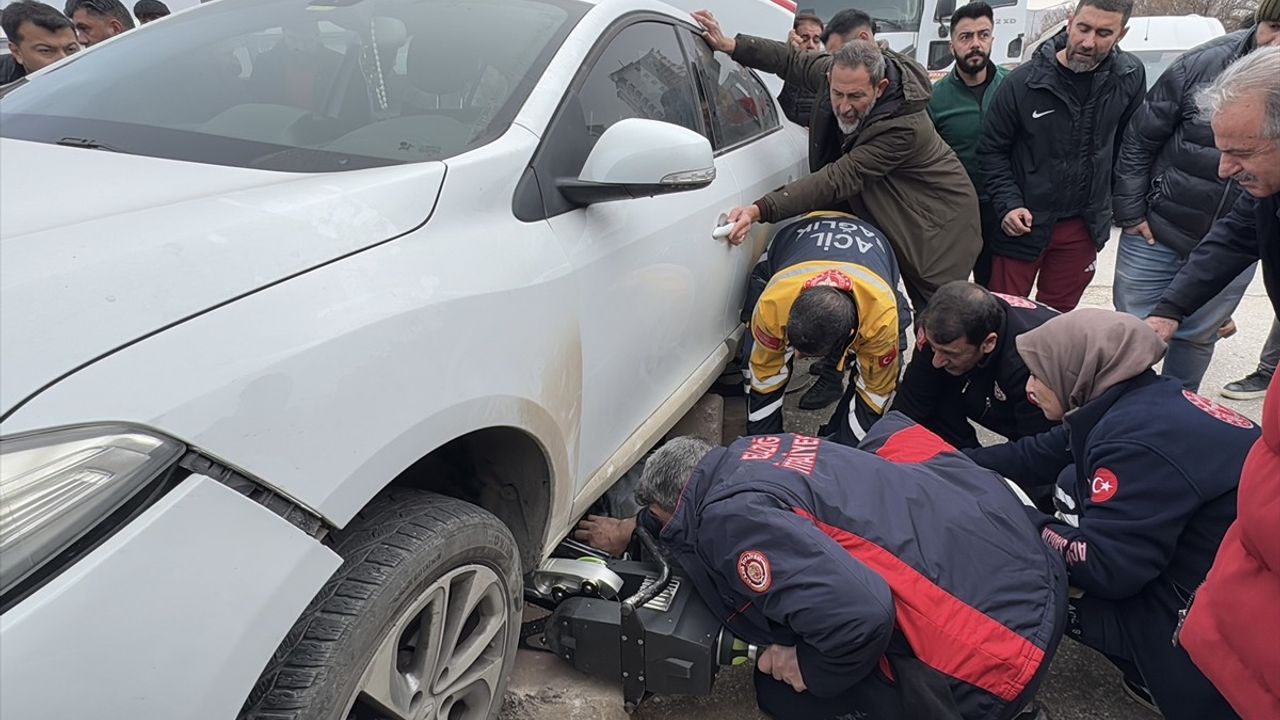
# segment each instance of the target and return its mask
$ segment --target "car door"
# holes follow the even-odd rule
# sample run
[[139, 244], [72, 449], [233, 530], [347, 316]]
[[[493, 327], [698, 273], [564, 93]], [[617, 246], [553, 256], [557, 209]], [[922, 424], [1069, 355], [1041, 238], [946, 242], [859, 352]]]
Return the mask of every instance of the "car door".
[[[803, 176], [807, 170], [807, 135], [803, 129], [781, 121], [776, 101], [757, 75], [725, 54], [714, 52], [703, 39], [688, 29], [680, 28], [681, 39], [692, 62], [703, 93], [704, 111], [711, 129], [718, 166], [733, 174], [742, 194], [744, 203], [750, 203], [770, 192]], [[745, 277], [771, 233], [772, 226], [759, 226], [754, 235], [754, 243], [744, 243], [744, 251], [733, 254], [734, 269]], [[745, 289], [744, 283], [742, 290], [725, 298], [731, 315], [740, 309]]]
[[584, 481], [598, 469], [722, 346], [730, 319], [725, 299], [738, 293], [746, 273], [731, 246], [710, 236], [720, 216], [742, 201], [733, 175], [717, 160], [717, 178], [706, 188], [661, 196], [599, 203], [583, 208], [565, 208], [555, 199], [553, 177], [576, 177], [596, 139], [615, 122], [625, 118], [645, 118], [675, 123], [709, 136], [693, 74], [672, 22], [658, 15], [630, 15], [602, 36], [568, 91], [545, 136], [540, 154], [547, 158], [537, 173], [547, 220], [564, 248], [577, 286], [583, 362], [582, 414], [578, 477]]

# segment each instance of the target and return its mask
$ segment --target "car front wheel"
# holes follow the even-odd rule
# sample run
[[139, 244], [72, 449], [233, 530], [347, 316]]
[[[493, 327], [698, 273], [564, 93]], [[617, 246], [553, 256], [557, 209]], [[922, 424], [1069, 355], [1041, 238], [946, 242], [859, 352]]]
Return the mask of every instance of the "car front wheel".
[[279, 647], [240, 714], [241, 720], [489, 720], [497, 715], [516, 650], [522, 601], [517, 546], [508, 529], [493, 515], [469, 503], [423, 491], [395, 489], [376, 498], [345, 529], [332, 534], [332, 548], [344, 558], [343, 566], [318, 594]]

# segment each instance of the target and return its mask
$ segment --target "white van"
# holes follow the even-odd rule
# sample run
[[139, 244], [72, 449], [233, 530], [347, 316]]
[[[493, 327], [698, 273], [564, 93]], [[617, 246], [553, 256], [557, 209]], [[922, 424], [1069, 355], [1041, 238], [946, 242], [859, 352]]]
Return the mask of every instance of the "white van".
[[1145, 64], [1148, 89], [1171, 63], [1184, 52], [1207, 41], [1225, 34], [1225, 30], [1219, 19], [1197, 15], [1181, 16], [1131, 17], [1128, 32], [1119, 44], [1122, 48], [1138, 57]]

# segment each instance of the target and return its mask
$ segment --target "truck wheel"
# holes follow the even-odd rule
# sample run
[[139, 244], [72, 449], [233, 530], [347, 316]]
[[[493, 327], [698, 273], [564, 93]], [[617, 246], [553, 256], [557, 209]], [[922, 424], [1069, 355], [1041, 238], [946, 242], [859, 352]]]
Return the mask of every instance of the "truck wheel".
[[491, 514], [469, 503], [423, 491], [396, 488], [377, 497], [343, 530], [332, 534], [332, 548], [345, 559], [280, 645], [238, 716], [243, 720], [487, 720], [497, 716], [515, 654], [523, 607], [517, 546], [507, 527]]

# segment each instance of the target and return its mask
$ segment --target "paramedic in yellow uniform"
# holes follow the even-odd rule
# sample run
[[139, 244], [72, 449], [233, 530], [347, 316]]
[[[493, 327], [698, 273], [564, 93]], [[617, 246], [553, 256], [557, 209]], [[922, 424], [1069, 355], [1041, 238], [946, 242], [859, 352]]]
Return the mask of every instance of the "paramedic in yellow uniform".
[[844, 444], [856, 445], [887, 407], [899, 380], [910, 317], [909, 307], [898, 290], [899, 274], [896, 260], [886, 238], [873, 225], [846, 213], [820, 212], [803, 216], [779, 230], [751, 275], [746, 307], [750, 314], [750, 337], [745, 346], [749, 404], [747, 431], [749, 435], [783, 433], [782, 407], [794, 357], [829, 357], [851, 380], [835, 413], [819, 433]]

